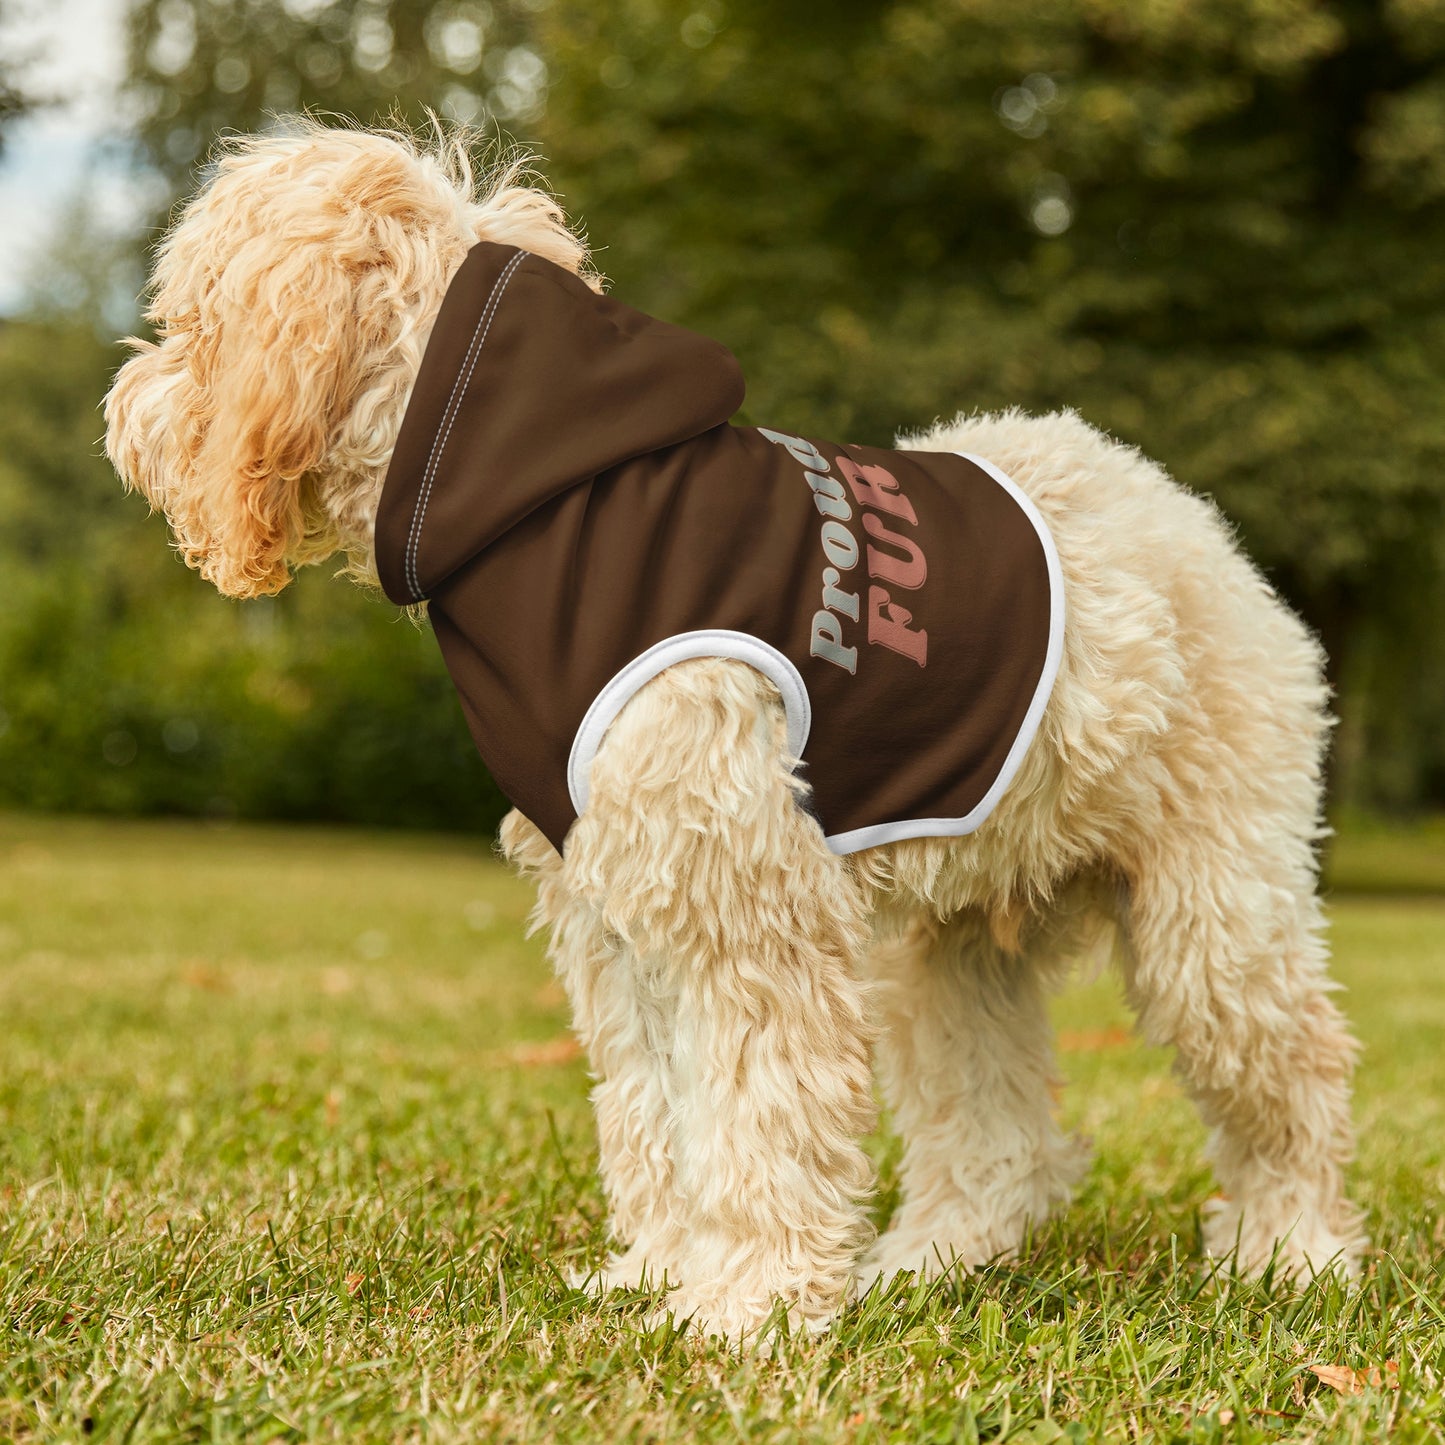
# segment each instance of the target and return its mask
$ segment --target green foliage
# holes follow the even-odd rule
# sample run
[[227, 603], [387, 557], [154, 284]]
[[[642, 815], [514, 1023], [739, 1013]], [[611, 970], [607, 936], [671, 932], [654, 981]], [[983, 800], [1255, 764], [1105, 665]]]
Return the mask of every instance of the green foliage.
[[6, 72], [0, 71], [0, 153], [3, 153], [5, 129], [28, 108], [26, 97], [16, 88]]
[[1251, 0], [1136, 5], [933, 0], [845, 8], [623, 0], [606, 8], [561, 0], [538, 21], [553, 80], [542, 130], [554, 180], [586, 222], [622, 295], [730, 341], [746, 364], [750, 416], [875, 443], [959, 409], [1070, 406], [1161, 460], [1185, 483], [1216, 498], [1277, 583], [1325, 636], [1348, 721], [1346, 792], [1400, 803], [1439, 783], [1445, 664], [1435, 623], [1445, 551], [1445, 192], [1436, 173], [1445, 148], [1445, 28], [1438, 5]]
[[[4, 152], [6, 130], [13, 122], [33, 107], [34, 99], [25, 90], [20, 83], [21, 58], [9, 53], [0, 53], [0, 157]], [[9, 0], [0, 0], [0, 28], [6, 24], [14, 8]]]
[[[1442, 903], [1342, 900], [1332, 907], [1339, 968], [1365, 1047], [1357, 1089], [1362, 1151], [1352, 1179], [1376, 1242], [1360, 1288], [1275, 1289], [1215, 1281], [1198, 1257], [1198, 1208], [1210, 1189], [1202, 1127], [1160, 1053], [1129, 1039], [1116, 987], [1094, 984], [1059, 1000], [1063, 1115], [1096, 1140], [1097, 1160], [1074, 1205], [1026, 1245], [1022, 1262], [935, 1287], [899, 1286], [848, 1310], [827, 1337], [781, 1343], [773, 1359], [739, 1358], [643, 1323], [649, 1297], [628, 1292], [595, 1302], [567, 1282], [606, 1248], [585, 1070], [544, 1046], [565, 1034], [566, 1011], [535, 941], [521, 937], [531, 890], [488, 858], [482, 843], [326, 830], [0, 819], [0, 1317], [0, 1435], [24, 1440], [304, 1440], [817, 1442], [1320, 1441], [1442, 1442], [1445, 1398], [1438, 1213], [1445, 1176], [1445, 1061], [1439, 1048]], [[1313, 1363], [1391, 1373], [1400, 1385], [1342, 1399], [1316, 1380]], [[896, 1155], [880, 1141], [886, 1201]]]
[[141, 0], [131, 8], [130, 92], [142, 115], [138, 136], [149, 162], [170, 179], [177, 192], [187, 189], [214, 138], [226, 130], [254, 130], [271, 116], [304, 108], [345, 115], [376, 125], [397, 116], [416, 124], [430, 106], [452, 121], [472, 122], [488, 112], [510, 119], [531, 120], [544, 100], [545, 65], [523, 44], [526, 7], [469, 0]]
[[476, 756], [434, 642], [389, 607], [313, 572], [276, 600], [243, 606], [227, 602], [182, 567], [168, 546], [163, 524], [122, 492], [96, 441], [102, 422], [96, 409], [115, 355], [85, 327], [53, 321], [12, 323], [0, 329], [0, 393], [11, 402], [0, 416], [0, 571], [6, 576], [6, 607], [0, 611], [0, 803], [67, 810], [318, 818], [491, 830], [506, 806]]
[[[1340, 701], [1335, 794], [1348, 803], [1398, 808], [1445, 802], [1445, 648], [1435, 623], [1445, 605], [1445, 11], [1437, 0], [1165, 0], [1145, 6], [1075, 0], [785, 0], [135, 0], [129, 91], [143, 157], [181, 195], [217, 132], [269, 124], [268, 112], [306, 105], [374, 121], [424, 122], [424, 109], [514, 129], [541, 148], [548, 176], [589, 232], [618, 295], [732, 345], [751, 381], [746, 418], [876, 444], [961, 409], [1070, 406], [1156, 457], [1186, 484], [1215, 497], [1282, 592], [1324, 636]], [[240, 709], [254, 631], [271, 627], [320, 720], [380, 709], [405, 733], [413, 697], [432, 696], [404, 666], [391, 691], [349, 675], [390, 630], [339, 587], [271, 610], [278, 623], [212, 622], [200, 589], [163, 574], [155, 532], [131, 533], [88, 451], [104, 366], [53, 316], [45, 333], [10, 328], [0, 347], [0, 522], [15, 525], [38, 572], [75, 559], [88, 580], [41, 579], [20, 589], [52, 610], [69, 598], [90, 669], [147, 664], [100, 638], [122, 615], [133, 644], [180, 656], [195, 634], [193, 690]], [[296, 764], [281, 764], [279, 714], [264, 751], [274, 772], [299, 778], [322, 748], [295, 719]], [[0, 622], [13, 658], [25, 622]], [[330, 798], [366, 794], [327, 775]], [[10, 798], [60, 796], [10, 783]], [[93, 762], [66, 796], [84, 799]], [[0, 696], [30, 684], [0, 673]]]
[[[169, 606], [103, 588], [76, 566], [20, 589], [13, 620], [0, 626], [0, 702], [5, 711], [0, 744], [0, 803], [63, 810], [325, 819], [491, 831], [506, 808], [470, 743], [453, 691], [430, 639], [377, 602], [358, 598], [338, 607], [313, 577], [273, 604], [240, 608], [202, 592], [202, 584], [182, 574], [167, 589]], [[157, 527], [149, 527], [142, 545], [166, 557]]]

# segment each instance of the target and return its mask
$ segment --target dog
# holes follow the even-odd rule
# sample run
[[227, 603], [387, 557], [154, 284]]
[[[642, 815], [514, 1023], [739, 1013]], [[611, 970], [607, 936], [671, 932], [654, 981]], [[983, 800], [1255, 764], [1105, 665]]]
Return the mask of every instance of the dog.
[[[1081, 955], [1112, 949], [1145, 1040], [1174, 1048], [1179, 1073], [1211, 1131], [1210, 1155], [1223, 1195], [1205, 1215], [1204, 1246], [1248, 1274], [1355, 1273], [1365, 1241], [1342, 1180], [1352, 1149], [1349, 1091], [1355, 1046], [1333, 1001], [1316, 879], [1328, 700], [1319, 645], [1239, 550], [1217, 509], [1072, 413], [964, 415], [904, 441], [890, 483], [907, 457], [972, 455], [1008, 479], [1050, 543], [1066, 613], [1042, 710], [985, 822], [969, 831], [830, 848], [782, 684], [750, 655], [672, 656], [608, 712], [587, 761], [584, 805], [546, 831], [520, 809], [502, 824], [501, 851], [537, 884], [538, 910], [591, 1072], [613, 1253], [589, 1276], [592, 1288], [665, 1284], [662, 1313], [733, 1342], [760, 1333], [781, 1303], [794, 1327], [820, 1331], [858, 1291], [902, 1273], [974, 1268], [1015, 1253], [1029, 1227], [1066, 1203], [1087, 1155], [1054, 1121], [1048, 992]], [[135, 341], [106, 399], [107, 451], [122, 480], [166, 515], [183, 559], [231, 598], [279, 592], [296, 568], [339, 556], [351, 578], [375, 589], [384, 484], [448, 289], [479, 247], [521, 260], [512, 325], [551, 278], [569, 305], [606, 304], [583, 241], [517, 165], [478, 179], [457, 136], [432, 139], [301, 122], [282, 133], [230, 140], [158, 249], [150, 294], [155, 341]], [[876, 1239], [869, 1218], [875, 1069], [903, 1145], [900, 1208]], [[810, 580], [835, 592], [813, 645], [849, 652], [842, 572]], [[770, 432], [798, 480], [822, 478], [803, 439]], [[930, 682], [947, 696], [951, 677], [935, 656]]]

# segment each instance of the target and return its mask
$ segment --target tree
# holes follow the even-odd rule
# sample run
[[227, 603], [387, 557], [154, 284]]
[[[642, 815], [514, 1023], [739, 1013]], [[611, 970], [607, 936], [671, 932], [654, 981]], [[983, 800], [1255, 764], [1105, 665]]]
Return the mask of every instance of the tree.
[[[33, 107], [34, 99], [23, 89], [20, 74], [24, 58], [13, 53], [0, 53], [0, 156], [4, 151], [6, 132], [13, 122]], [[9, 18], [10, 7], [4, 0], [0, 0], [0, 32], [3, 32]]]
[[[887, 5], [628, 0], [601, 7], [566, 0], [539, 15], [538, 45], [552, 76], [542, 134], [557, 183], [602, 246], [601, 263], [629, 297], [722, 336], [744, 356], [753, 415], [874, 443], [956, 408], [1069, 405], [1165, 462], [1183, 481], [1217, 498], [1273, 577], [1323, 634], [1345, 703], [1347, 752], [1363, 761], [1380, 751], [1361, 733], [1366, 690], [1445, 668], [1425, 596], [1445, 551], [1445, 321], [1445, 11], [1426, 0], [1172, 0], [1147, 7], [1071, 0], [905, 0]], [[1415, 712], [1416, 762], [1438, 770], [1441, 756], [1408, 685], [1388, 710]], [[1396, 768], [1391, 793], [1409, 798], [1421, 780]], [[1360, 792], [1376, 790], [1368, 768], [1345, 780]]]
[[415, 122], [424, 108], [511, 126], [543, 147], [549, 178], [591, 232], [600, 265], [629, 301], [714, 334], [738, 351], [750, 381], [748, 416], [872, 443], [960, 408], [1074, 406], [1219, 500], [1277, 584], [1323, 634], [1342, 699], [1346, 793], [1400, 803], [1445, 779], [1445, 651], [1431, 624], [1445, 544], [1445, 304], [1445, 13], [1437, 0], [1033, 0], [546, 0], [140, 0], [133, 12], [132, 86], [146, 155], [181, 191], [217, 130], [267, 124], [267, 112], [306, 104], [374, 121], [394, 110]]
[[138, 136], [147, 160], [183, 192], [214, 138], [227, 130], [256, 130], [279, 114], [305, 109], [346, 116], [370, 124], [421, 123], [428, 106], [450, 121], [482, 125], [491, 120], [526, 123], [536, 116], [545, 99], [545, 64], [527, 44], [529, 7], [476, 0], [168, 0], [141, 0], [131, 8], [129, 92], [140, 112]]

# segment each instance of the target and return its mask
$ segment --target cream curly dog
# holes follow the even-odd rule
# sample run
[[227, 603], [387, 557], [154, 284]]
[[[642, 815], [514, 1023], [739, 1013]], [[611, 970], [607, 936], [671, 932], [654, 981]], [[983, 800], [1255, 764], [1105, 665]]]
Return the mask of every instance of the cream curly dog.
[[[1364, 1241], [1341, 1180], [1352, 1147], [1348, 1087], [1355, 1048], [1332, 999], [1315, 878], [1327, 705], [1319, 647], [1240, 552], [1213, 506], [1175, 485], [1160, 468], [1066, 413], [1034, 418], [1011, 412], [948, 421], [905, 445], [988, 457], [1033, 503], [1056, 543], [1068, 613], [1057, 676], [1032, 745], [985, 826], [965, 836], [909, 839], [838, 857], [808, 809], [775, 683], [735, 658], [693, 658], [661, 671], [615, 716], [591, 766], [589, 795], [561, 853], [518, 811], [503, 826], [504, 853], [537, 880], [541, 920], [594, 1073], [601, 1165], [618, 1251], [592, 1279], [599, 1288], [666, 1279], [670, 1312], [732, 1339], [757, 1331], [781, 1299], [797, 1324], [821, 1329], [863, 1281], [1007, 1257], [1027, 1228], [1067, 1200], [1086, 1159], [1053, 1119], [1047, 993], [1074, 957], [1097, 944], [1100, 914], [1119, 923], [1125, 984], [1146, 1039], [1175, 1049], [1179, 1071], [1212, 1131], [1211, 1157], [1225, 1196], [1207, 1219], [1206, 1247], [1257, 1273], [1276, 1255], [1288, 1271], [1354, 1270]], [[167, 516], [183, 557], [226, 595], [248, 598], [284, 588], [294, 568], [341, 554], [352, 577], [375, 586], [374, 526], [387, 467], [443, 294], [478, 239], [516, 246], [600, 287], [554, 202], [512, 171], [478, 187], [456, 142], [430, 148], [393, 135], [304, 124], [285, 134], [231, 142], [158, 251], [150, 313], [159, 341], [137, 343], [107, 399], [107, 450], [121, 476]], [[874, 1056], [888, 1106], [904, 1139], [902, 1206], [881, 1238], [868, 1224]]]

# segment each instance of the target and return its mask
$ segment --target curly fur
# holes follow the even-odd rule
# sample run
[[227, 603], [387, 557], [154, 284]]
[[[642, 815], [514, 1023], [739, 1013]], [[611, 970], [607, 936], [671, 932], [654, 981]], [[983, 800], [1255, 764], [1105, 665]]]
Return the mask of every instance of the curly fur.
[[[1125, 982], [1147, 1039], [1174, 1047], [1180, 1072], [1212, 1130], [1212, 1157], [1225, 1197], [1208, 1219], [1206, 1245], [1249, 1271], [1353, 1270], [1364, 1240], [1341, 1181], [1352, 1145], [1348, 1098], [1354, 1047], [1331, 998], [1315, 876], [1327, 710], [1319, 647], [1240, 553], [1215, 509], [1069, 412], [1033, 418], [1014, 411], [942, 423], [906, 445], [987, 455], [1035, 501], [1059, 547], [1068, 607], [1064, 661], [1041, 728], [1020, 772], [985, 827], [965, 838], [907, 841], [838, 859], [804, 809], [772, 685], [740, 662], [692, 661], [666, 671], [628, 703], [596, 758], [589, 805], [560, 855], [517, 813], [503, 825], [503, 851], [538, 882], [538, 910], [594, 1073], [602, 1174], [618, 1251], [592, 1276], [596, 1286], [665, 1282], [669, 1311], [730, 1339], [759, 1331], [779, 1300], [801, 1327], [822, 1328], [862, 1280], [1008, 1257], [1029, 1224], [1067, 1200], [1085, 1159], [1052, 1119], [1046, 992], [1118, 920]], [[294, 567], [342, 552], [355, 578], [374, 582], [370, 534], [384, 472], [422, 351], [449, 279], [475, 238], [512, 241], [584, 274], [587, 255], [552, 200], [509, 171], [479, 190], [458, 146], [306, 124], [293, 133], [228, 143], [212, 181], [186, 208], [158, 254], [151, 314], [159, 335], [122, 367], [107, 403], [108, 450], [123, 478], [166, 512], [185, 559], [231, 596], [277, 591]], [[870, 1169], [859, 1142], [873, 1124], [872, 1052], [904, 1143], [902, 1207], [870, 1248]]]
[[221, 143], [210, 183], [186, 206], [156, 254], [147, 319], [156, 326], [157, 341], [129, 340], [137, 354], [122, 368], [106, 401], [108, 451], [121, 476], [167, 516], [184, 560], [228, 596], [249, 597], [280, 591], [293, 568], [343, 553], [356, 580], [375, 583], [370, 543], [380, 487], [417, 369], [447, 285], [471, 246], [480, 239], [516, 244], [582, 273], [587, 251], [549, 195], [521, 183], [527, 166], [519, 159], [478, 187], [462, 136], [427, 150], [405, 133], [379, 134], [297, 120], [285, 134], [239, 137]]

